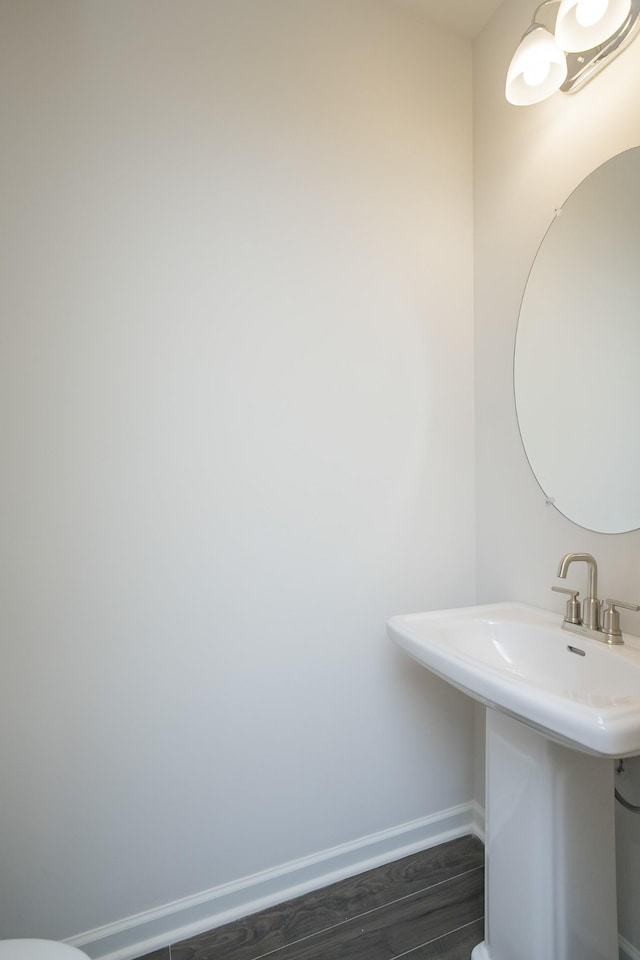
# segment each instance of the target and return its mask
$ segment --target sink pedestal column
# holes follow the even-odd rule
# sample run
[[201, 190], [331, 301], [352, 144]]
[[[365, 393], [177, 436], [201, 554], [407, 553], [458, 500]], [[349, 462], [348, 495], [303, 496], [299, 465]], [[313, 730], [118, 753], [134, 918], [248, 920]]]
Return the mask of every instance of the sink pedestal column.
[[472, 960], [615, 960], [618, 956], [614, 821], [614, 766], [611, 760], [591, 756], [556, 744], [527, 726], [492, 709], [487, 709], [486, 780], [486, 923], [485, 940], [472, 951]]

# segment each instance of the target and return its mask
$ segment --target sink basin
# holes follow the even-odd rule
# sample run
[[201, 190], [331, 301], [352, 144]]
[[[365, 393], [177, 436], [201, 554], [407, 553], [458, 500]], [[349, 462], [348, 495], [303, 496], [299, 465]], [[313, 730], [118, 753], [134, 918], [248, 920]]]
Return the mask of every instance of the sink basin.
[[561, 629], [561, 616], [523, 604], [510, 602], [393, 617], [388, 623], [389, 634], [411, 657], [466, 694], [524, 723], [554, 741], [589, 754], [611, 758], [640, 755], [640, 639], [626, 634], [624, 646], [612, 646]]

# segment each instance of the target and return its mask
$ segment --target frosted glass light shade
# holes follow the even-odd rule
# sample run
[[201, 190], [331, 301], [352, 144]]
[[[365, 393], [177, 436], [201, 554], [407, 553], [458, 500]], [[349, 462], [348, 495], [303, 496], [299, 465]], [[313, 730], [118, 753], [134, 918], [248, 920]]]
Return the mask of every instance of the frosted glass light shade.
[[525, 34], [513, 57], [507, 75], [505, 92], [506, 100], [515, 105], [529, 105], [545, 99], [557, 91], [567, 77], [567, 66], [565, 54], [549, 31], [541, 25], [536, 25]]
[[555, 30], [556, 40], [562, 49], [569, 52], [579, 52], [589, 50], [603, 43], [613, 35], [625, 23], [631, 8], [631, 0], [581, 0], [562, 0], [558, 11]]

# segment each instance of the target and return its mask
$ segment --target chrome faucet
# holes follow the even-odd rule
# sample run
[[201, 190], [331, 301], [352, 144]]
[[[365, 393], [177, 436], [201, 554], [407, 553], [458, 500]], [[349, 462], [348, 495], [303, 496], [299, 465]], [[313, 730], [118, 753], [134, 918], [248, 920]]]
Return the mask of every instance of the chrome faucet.
[[597, 597], [597, 584], [598, 570], [596, 560], [590, 553], [569, 553], [562, 557], [558, 567], [557, 577], [565, 580], [570, 565], [574, 562], [585, 562], [588, 566], [588, 578], [587, 595], [582, 602], [582, 624], [587, 629], [600, 630], [600, 602]]
[[602, 626], [600, 620], [602, 603], [597, 597], [597, 582], [598, 568], [594, 557], [587, 553], [569, 553], [561, 558], [556, 576], [565, 580], [570, 565], [574, 562], [585, 562], [588, 567], [588, 578], [587, 595], [582, 602], [578, 601], [579, 591], [553, 586], [552, 591], [569, 594], [562, 628], [572, 632], [592, 637], [610, 644], [620, 644], [624, 642], [620, 626], [619, 616], [616, 606], [639, 612], [640, 606], [635, 604], [607, 599]]

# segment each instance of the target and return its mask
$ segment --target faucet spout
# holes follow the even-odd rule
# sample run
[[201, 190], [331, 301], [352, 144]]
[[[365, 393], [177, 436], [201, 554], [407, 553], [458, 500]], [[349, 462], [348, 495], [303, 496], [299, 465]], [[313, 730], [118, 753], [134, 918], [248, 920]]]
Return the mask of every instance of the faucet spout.
[[597, 598], [597, 577], [598, 573], [596, 560], [591, 554], [585, 553], [569, 553], [562, 557], [558, 568], [557, 577], [562, 578], [566, 578], [569, 566], [574, 562], [579, 561], [585, 562], [588, 566], [588, 598]]
[[588, 581], [587, 596], [583, 602], [583, 624], [589, 629], [598, 630], [600, 626], [600, 603], [597, 597], [597, 577], [598, 573], [596, 559], [589, 553], [568, 553], [560, 561], [557, 573], [557, 577], [565, 579], [570, 565], [574, 562], [586, 562], [588, 569]]

